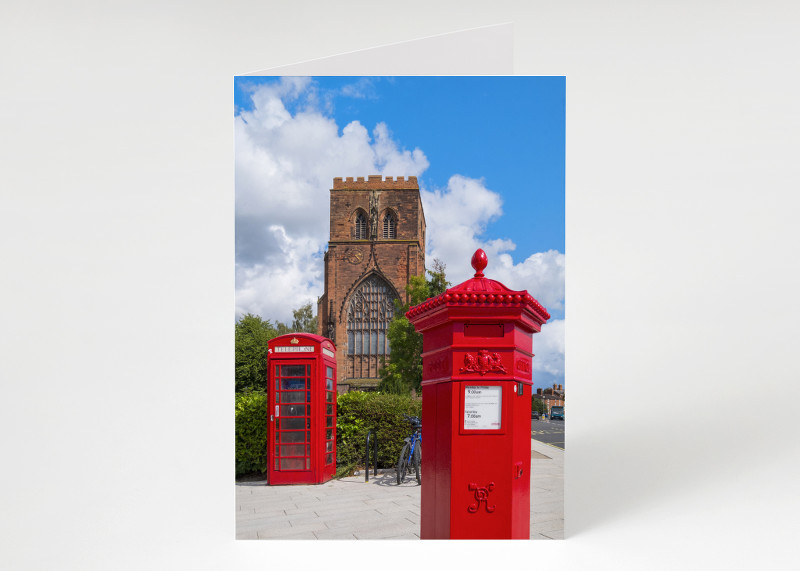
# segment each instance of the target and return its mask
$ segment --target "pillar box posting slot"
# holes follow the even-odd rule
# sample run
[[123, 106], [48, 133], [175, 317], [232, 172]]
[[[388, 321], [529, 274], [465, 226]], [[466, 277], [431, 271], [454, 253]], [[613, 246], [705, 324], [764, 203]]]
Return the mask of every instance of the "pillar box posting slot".
[[551, 316], [527, 291], [512, 291], [499, 282], [484, 277], [483, 270], [487, 264], [486, 254], [479, 248], [472, 257], [475, 277], [409, 310], [405, 315], [423, 336], [422, 413], [425, 443], [421, 497], [421, 539], [530, 539], [530, 469], [531, 465], [530, 426], [532, 386], [532, 337]]
[[313, 334], [295, 333], [276, 337], [268, 342], [269, 422], [268, 451], [268, 479], [270, 485], [291, 484], [318, 484], [330, 480], [335, 472], [336, 460], [336, 369], [335, 346], [329, 339]]

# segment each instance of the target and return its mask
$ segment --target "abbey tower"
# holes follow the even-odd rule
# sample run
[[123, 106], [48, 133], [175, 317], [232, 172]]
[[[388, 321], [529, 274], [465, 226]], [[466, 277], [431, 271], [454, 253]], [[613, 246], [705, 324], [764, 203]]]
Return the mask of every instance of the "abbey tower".
[[394, 315], [393, 301], [398, 298], [407, 302], [406, 286], [411, 276], [425, 274], [425, 220], [416, 177], [383, 177], [378, 175], [365, 178], [334, 178], [330, 196], [330, 236], [324, 260], [324, 293], [318, 300], [318, 333], [333, 340], [337, 348], [338, 385], [341, 392], [353, 389], [373, 389], [379, 382], [378, 371], [383, 357], [389, 360], [390, 350], [385, 332]]

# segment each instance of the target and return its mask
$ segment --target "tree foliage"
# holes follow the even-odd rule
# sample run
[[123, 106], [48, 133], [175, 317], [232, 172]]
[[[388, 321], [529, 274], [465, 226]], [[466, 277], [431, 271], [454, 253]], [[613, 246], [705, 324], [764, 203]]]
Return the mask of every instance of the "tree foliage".
[[547, 407], [545, 403], [542, 399], [536, 398], [532, 395], [532, 411], [537, 411], [541, 414], [547, 413]]
[[264, 320], [259, 316], [248, 313], [240, 318], [235, 325], [235, 390], [238, 392], [267, 389], [267, 357], [268, 341], [278, 335], [277, 329], [268, 320]]
[[293, 311], [293, 320], [290, 327], [281, 322], [276, 322], [276, 328], [279, 335], [290, 333], [308, 333], [317, 334], [317, 317], [313, 315], [312, 304], [308, 303]]
[[316, 325], [317, 319], [312, 312], [312, 307], [309, 303], [293, 311], [293, 320], [291, 326], [276, 321], [274, 326], [269, 320], [264, 320], [260, 316], [249, 313], [241, 317], [235, 325], [235, 389], [237, 393], [258, 390], [266, 391], [267, 387], [267, 359], [268, 341], [279, 335], [298, 332], [316, 333]]
[[421, 357], [422, 347], [422, 335], [416, 332], [413, 326], [405, 316], [410, 306], [417, 305], [444, 292], [450, 284], [446, 281], [445, 266], [439, 259], [433, 261], [433, 270], [427, 270], [428, 279], [422, 276], [412, 276], [406, 288], [410, 303], [402, 304], [399, 300], [395, 300], [395, 312], [394, 317], [387, 330], [387, 339], [391, 348], [391, 360], [380, 369], [381, 381], [378, 389], [384, 393], [407, 395], [413, 390], [421, 393], [422, 367]]

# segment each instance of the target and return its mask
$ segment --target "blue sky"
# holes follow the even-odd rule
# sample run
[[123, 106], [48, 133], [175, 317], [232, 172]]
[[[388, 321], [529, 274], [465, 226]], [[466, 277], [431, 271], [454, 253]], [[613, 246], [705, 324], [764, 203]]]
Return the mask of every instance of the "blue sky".
[[267, 319], [288, 321], [293, 309], [322, 295], [322, 263], [328, 231], [328, 192], [334, 176], [418, 175], [428, 228], [427, 260], [438, 258], [446, 263], [448, 278], [454, 285], [471, 276], [470, 257], [476, 247], [483, 247], [490, 259], [485, 274], [514, 289], [526, 289], [546, 307], [553, 318], [534, 339], [538, 386], [563, 381], [564, 329], [564, 181], [565, 77], [323, 77], [305, 78], [239, 77], [234, 80], [236, 158], [236, 315], [252, 311]]
[[[332, 94], [332, 114], [340, 129], [352, 121], [358, 121], [370, 130], [381, 121], [387, 124], [394, 139], [405, 148], [422, 148], [431, 164], [419, 181], [428, 187], [445, 187], [449, 177], [455, 172], [473, 178], [484, 178], [487, 187], [501, 194], [503, 201], [503, 216], [487, 225], [486, 235], [512, 239], [521, 253], [554, 249], [565, 253], [564, 209], [565, 77], [314, 77], [320, 88]], [[236, 113], [253, 108], [250, 91], [254, 86], [276, 81], [269, 77], [238, 77], [235, 82]]]

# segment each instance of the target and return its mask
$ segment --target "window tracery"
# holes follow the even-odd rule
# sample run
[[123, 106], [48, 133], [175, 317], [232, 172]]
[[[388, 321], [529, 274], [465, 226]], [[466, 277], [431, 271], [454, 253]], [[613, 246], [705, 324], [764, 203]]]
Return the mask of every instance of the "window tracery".
[[396, 218], [393, 213], [387, 212], [384, 218], [383, 223], [383, 239], [396, 239], [396, 234], [397, 222]]
[[359, 211], [356, 217], [354, 225], [353, 234], [354, 239], [360, 240], [367, 239], [367, 222], [366, 217], [362, 211]]
[[377, 275], [372, 275], [362, 282], [351, 296], [347, 309], [347, 347], [348, 371], [351, 377], [377, 377], [377, 371], [382, 357], [388, 358], [391, 352], [386, 332], [394, 314], [394, 294], [388, 283]]

